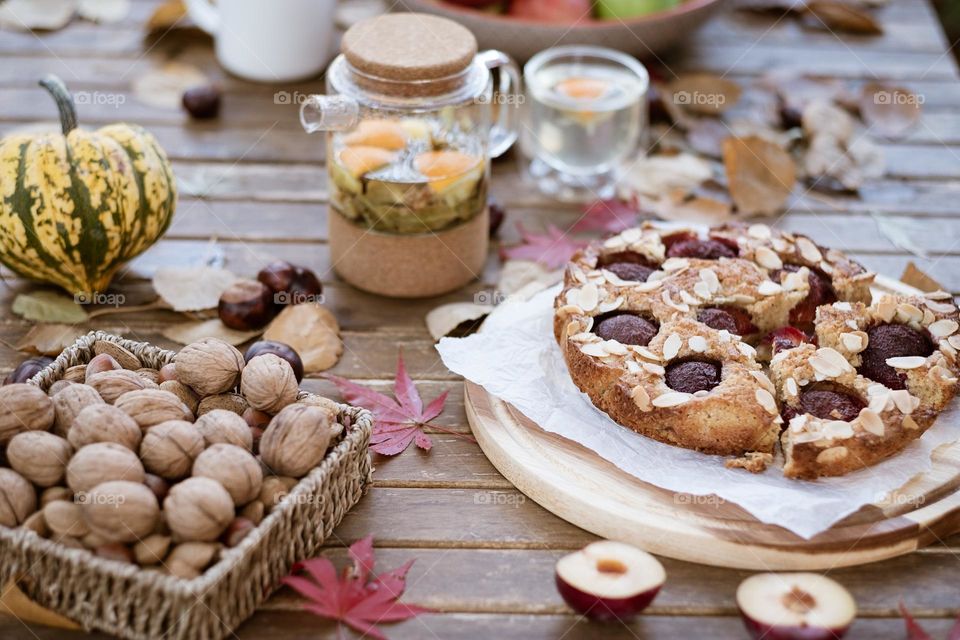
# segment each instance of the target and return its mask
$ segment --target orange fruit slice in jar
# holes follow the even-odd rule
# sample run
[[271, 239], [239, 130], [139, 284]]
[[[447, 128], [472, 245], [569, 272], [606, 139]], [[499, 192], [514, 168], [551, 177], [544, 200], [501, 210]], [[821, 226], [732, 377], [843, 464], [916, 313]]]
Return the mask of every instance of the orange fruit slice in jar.
[[414, 166], [421, 174], [428, 178], [431, 189], [436, 193], [442, 192], [448, 187], [461, 179], [465, 174], [478, 167], [480, 163], [477, 157], [459, 151], [449, 150], [441, 150], [421, 153], [414, 158]]
[[358, 145], [344, 147], [340, 152], [338, 158], [339, 162], [353, 177], [358, 178], [369, 172], [380, 168], [393, 162], [397, 156], [395, 152], [373, 146]]
[[343, 143], [349, 146], [367, 146], [390, 150], [400, 150], [406, 147], [407, 140], [406, 131], [399, 121], [386, 119], [368, 119], [360, 122], [355, 129], [342, 137]]
[[579, 100], [594, 100], [603, 96], [609, 90], [609, 85], [608, 81], [593, 78], [579, 77], [575, 77], [560, 81], [554, 87], [557, 92], [567, 97]]

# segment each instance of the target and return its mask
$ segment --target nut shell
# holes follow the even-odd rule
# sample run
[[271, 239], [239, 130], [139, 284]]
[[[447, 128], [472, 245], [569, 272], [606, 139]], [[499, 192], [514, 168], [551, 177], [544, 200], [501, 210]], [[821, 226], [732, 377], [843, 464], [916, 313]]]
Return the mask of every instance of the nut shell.
[[134, 370], [138, 369], [143, 366], [139, 359], [130, 351], [115, 342], [104, 340], [97, 340], [93, 346], [93, 350], [96, 355], [107, 354], [114, 358], [123, 369]]
[[241, 382], [241, 392], [252, 408], [274, 414], [295, 401], [298, 393], [298, 386], [296, 377], [292, 367], [287, 361], [272, 353], [266, 353], [251, 359], [243, 370]]
[[251, 451], [253, 444], [253, 438], [250, 427], [244, 419], [232, 411], [220, 409], [216, 409], [206, 413], [196, 420], [195, 426], [202, 436], [207, 447], [220, 443], [232, 444]]
[[174, 420], [192, 421], [193, 415], [187, 406], [173, 393], [157, 389], [146, 389], [138, 391], [132, 391], [124, 394], [117, 398], [114, 405], [122, 410], [132, 417], [143, 430], [163, 422]]
[[89, 386], [93, 387], [106, 402], [112, 404], [122, 395], [131, 391], [137, 391], [157, 386], [132, 371], [120, 369], [122, 370], [105, 371], [89, 376], [86, 381]]
[[230, 344], [215, 338], [206, 338], [186, 346], [176, 355], [177, 377], [180, 382], [188, 386], [201, 396], [207, 396], [227, 392], [237, 386], [244, 363], [242, 354]]
[[286, 407], [275, 416], [261, 438], [260, 445], [260, 454], [263, 461], [275, 474], [300, 478], [317, 465], [323, 458], [329, 445], [331, 437], [331, 427], [328, 414], [323, 408], [299, 404], [293, 404]]
[[258, 498], [263, 480], [263, 475], [259, 463], [249, 451], [236, 445], [220, 443], [212, 445], [198, 456], [193, 467], [193, 477], [207, 477], [217, 481], [229, 492], [235, 505], [242, 506]]
[[132, 451], [121, 445], [110, 442], [102, 442], [84, 446], [76, 452], [68, 464], [66, 471], [67, 484], [76, 494], [88, 492], [96, 486], [109, 481], [126, 481], [136, 483], [143, 483], [145, 476], [143, 464]]
[[73, 448], [66, 439], [45, 431], [30, 431], [16, 435], [9, 443], [6, 451], [7, 459], [11, 467], [32, 483], [41, 487], [50, 487], [60, 484], [64, 477], [67, 464], [73, 453]]
[[48, 431], [53, 426], [55, 415], [53, 401], [37, 386], [24, 383], [15, 383], [0, 387], [0, 405], [3, 409], [0, 413], [0, 446], [8, 443], [16, 434], [28, 431]]
[[174, 394], [185, 404], [192, 414], [196, 414], [200, 401], [200, 399], [194, 391], [185, 385], [175, 380], [165, 380], [160, 383], [160, 389]]
[[193, 424], [185, 421], [175, 420], [158, 424], [147, 431], [140, 446], [140, 456], [146, 469], [156, 475], [168, 480], [178, 480], [189, 475], [195, 460], [204, 449], [203, 437]]
[[71, 382], [82, 383], [85, 381], [87, 365], [83, 364], [75, 365], [67, 368], [63, 375], [63, 379]]
[[242, 416], [244, 412], [249, 406], [248, 402], [239, 393], [224, 393], [206, 397], [200, 402], [197, 411], [197, 417], [202, 416], [211, 411], [218, 409], [222, 409], [230, 411]]
[[134, 452], [138, 453], [142, 435], [141, 429], [134, 419], [125, 412], [115, 406], [102, 403], [88, 406], [77, 415], [67, 435], [69, 442], [77, 449], [99, 442], [111, 442], [121, 445]]
[[17, 527], [35, 512], [37, 507], [37, 495], [31, 483], [12, 469], [0, 468], [0, 525], [7, 527]]
[[228, 491], [217, 481], [203, 477], [194, 477], [174, 485], [164, 503], [164, 513], [167, 524], [178, 539], [185, 541], [213, 541], [220, 535], [234, 518], [234, 504]]
[[83, 516], [91, 531], [108, 542], [135, 542], [153, 533], [160, 521], [160, 508], [152, 491], [142, 484], [125, 481], [112, 481], [100, 484], [91, 490], [82, 503]]
[[166, 556], [171, 544], [171, 537], [163, 534], [153, 534], [138, 542], [133, 549], [134, 557], [137, 563], [142, 566], [149, 566], [159, 564]]
[[93, 405], [106, 405], [104, 401], [93, 387], [83, 384], [72, 384], [52, 396], [55, 413], [54, 429], [57, 434], [66, 437], [78, 414], [87, 407]]
[[49, 503], [43, 507], [42, 513], [46, 524], [50, 531], [57, 535], [81, 538], [90, 533], [89, 527], [84, 519], [80, 505], [72, 501], [58, 500]]

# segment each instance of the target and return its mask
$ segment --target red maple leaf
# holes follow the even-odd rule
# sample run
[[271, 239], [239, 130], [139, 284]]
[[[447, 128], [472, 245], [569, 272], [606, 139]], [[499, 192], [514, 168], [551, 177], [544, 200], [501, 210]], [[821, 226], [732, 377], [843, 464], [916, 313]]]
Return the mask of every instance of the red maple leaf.
[[327, 557], [320, 557], [295, 564], [290, 575], [281, 580], [310, 601], [303, 608], [316, 615], [345, 624], [363, 634], [381, 640], [387, 640], [376, 624], [402, 621], [431, 610], [398, 602], [405, 589], [405, 577], [414, 561], [412, 560], [397, 568], [379, 575], [372, 575], [375, 560], [372, 534], [352, 544], [348, 552], [354, 564], [339, 576], [333, 564]]
[[901, 600], [899, 607], [900, 612], [905, 622], [906, 640], [932, 640], [931, 636], [916, 622]]
[[502, 255], [508, 258], [529, 260], [537, 262], [551, 269], [558, 269], [565, 265], [575, 251], [585, 246], [586, 242], [569, 239], [568, 234], [551, 224], [545, 234], [535, 234], [524, 228], [522, 224], [518, 223], [517, 228], [523, 240], [522, 244], [502, 249]]
[[619, 199], [598, 200], [586, 206], [582, 216], [572, 228], [576, 231], [599, 231], [613, 233], [617, 233], [636, 225], [640, 213], [635, 204]]
[[[429, 436], [423, 432], [423, 427], [442, 412], [448, 392], [444, 392], [424, 407], [422, 400], [412, 380], [406, 371], [401, 352], [398, 359], [394, 388], [395, 399], [340, 377], [332, 375], [325, 376], [334, 383], [347, 402], [369, 409], [374, 415], [375, 420], [371, 440], [371, 450], [384, 455], [395, 455], [401, 453], [413, 442], [422, 449], [429, 450], [433, 447]], [[471, 438], [436, 425], [431, 425], [433, 429], [461, 437]]]

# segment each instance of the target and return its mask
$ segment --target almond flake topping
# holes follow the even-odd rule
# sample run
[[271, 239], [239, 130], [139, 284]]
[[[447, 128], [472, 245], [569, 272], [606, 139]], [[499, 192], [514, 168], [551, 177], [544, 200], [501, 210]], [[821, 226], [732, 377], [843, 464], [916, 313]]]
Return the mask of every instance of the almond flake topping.
[[681, 290], [679, 294], [681, 299], [685, 304], [692, 305], [698, 305], [699, 301], [685, 290]]
[[876, 306], [876, 310], [881, 319], [885, 322], [890, 322], [893, 318], [897, 311], [897, 304], [895, 300], [889, 297], [885, 297], [879, 301]]
[[[597, 336], [590, 332], [580, 332], [569, 337], [570, 341], [581, 342], [586, 342]], [[577, 324], [578, 329], [580, 324]]]
[[692, 336], [688, 341], [689, 346], [692, 351], [699, 353], [703, 353], [707, 350], [708, 346], [707, 342], [705, 338], [701, 336]]
[[671, 257], [662, 263], [661, 269], [666, 272], [673, 272], [688, 268], [689, 264], [688, 260], [683, 258]]
[[922, 322], [923, 326], [927, 326], [932, 324], [936, 321], [936, 317], [930, 309], [923, 309], [923, 317]]
[[653, 407], [654, 406], [663, 408], [677, 406], [686, 403], [693, 397], [692, 394], [680, 392], [668, 392], [658, 396], [652, 400]]
[[822, 260], [819, 264], [819, 268], [825, 273], [829, 275], [833, 274], [835, 270], [833, 266], [828, 262]]
[[922, 295], [927, 298], [933, 300], [948, 300], [952, 299], [952, 295], [948, 292], [941, 290], [936, 290], [938, 291], [927, 292]]
[[769, 226], [762, 224], [751, 224], [747, 231], [748, 235], [756, 239], [767, 239], [771, 237], [771, 230]]
[[716, 272], [711, 269], [705, 268], [699, 271], [700, 280], [706, 284], [711, 292], [716, 293], [720, 288], [720, 282]]
[[842, 311], [848, 312], [852, 311], [852, 307], [850, 303], [845, 301], [842, 301], [833, 303], [833, 308]]
[[796, 245], [799, 250], [802, 257], [806, 260], [813, 263], [819, 263], [822, 259], [822, 254], [815, 244], [806, 237], [798, 237], [796, 241]]
[[630, 348], [632, 348], [635, 353], [645, 359], [658, 362], [660, 361], [660, 356], [659, 356], [644, 346], [634, 345]]
[[761, 282], [757, 290], [760, 295], [769, 296], [782, 292], [783, 288], [778, 284], [770, 280], [766, 280]]
[[642, 385], [638, 385], [632, 388], [630, 395], [633, 401], [638, 408], [643, 411], [650, 411], [650, 400], [649, 395]]
[[929, 325], [928, 330], [934, 336], [938, 338], [943, 338], [956, 333], [960, 326], [956, 321], [949, 319], [942, 319]]
[[588, 312], [596, 308], [599, 301], [599, 291], [596, 285], [592, 283], [587, 283], [580, 288], [578, 296], [579, 300], [579, 306]]
[[744, 342], [738, 342], [736, 346], [741, 353], [746, 357], [751, 358], [756, 356], [756, 351], [753, 347], [748, 344]]
[[586, 355], [596, 357], [605, 357], [608, 355], [603, 342], [593, 342], [582, 345], [579, 350]]
[[620, 235], [621, 238], [628, 243], [634, 243], [640, 240], [642, 236], [642, 229], [635, 227], [624, 230]]
[[855, 333], [848, 332], [840, 334], [840, 342], [846, 350], [852, 353], [858, 353], [864, 349], [868, 340], [868, 335], [864, 332]]
[[926, 361], [926, 358], [919, 356], [905, 356], [901, 357], [895, 357], [887, 358], [885, 362], [889, 366], [900, 369], [913, 369], [918, 368], [924, 365]]
[[709, 287], [704, 281], [699, 281], [694, 284], [693, 289], [694, 293], [701, 298], [705, 300], [709, 300], [712, 296], [712, 292], [710, 291]]
[[947, 341], [949, 345], [955, 349], [960, 350], [960, 335], [955, 335], [950, 337], [949, 337]]
[[770, 270], [780, 269], [783, 265], [782, 261], [778, 254], [768, 247], [761, 246], [756, 249], [755, 254], [755, 260], [760, 266]]
[[835, 378], [848, 371], [852, 371], [852, 367], [840, 353], [833, 349], [828, 347], [824, 347], [817, 350], [816, 354], [811, 356], [808, 361], [814, 371], [823, 376], [829, 378]]
[[662, 292], [661, 297], [664, 303], [668, 306], [678, 311], [685, 312], [689, 312], [690, 308], [688, 304], [677, 303], [672, 299], [668, 290]]
[[665, 374], [665, 369], [661, 366], [653, 363], [647, 362], [642, 362], [642, 368], [651, 374], [661, 376]]
[[632, 283], [623, 280], [618, 276], [614, 273], [605, 269], [601, 269], [601, 273], [606, 281], [614, 285], [619, 286], [627, 286]]
[[677, 356], [682, 345], [682, 340], [678, 333], [672, 333], [665, 341], [663, 345], [663, 356], [665, 361], [669, 361]]
[[648, 281], [636, 284], [635, 289], [641, 292], [647, 292], [652, 291], [660, 287], [662, 283], [662, 281], [658, 279], [652, 280], [652, 281], [648, 279]]
[[808, 414], [800, 414], [791, 419], [789, 423], [789, 428], [791, 432], [798, 433], [804, 431], [807, 425], [808, 419]]
[[762, 408], [772, 415], [778, 415], [779, 411], [775, 400], [772, 394], [765, 389], [759, 388], [755, 390], [755, 398]]
[[753, 370], [749, 372], [757, 381], [762, 387], [766, 389], [771, 393], [775, 392], [774, 386], [766, 374], [761, 371]]
[[930, 309], [935, 312], [942, 313], [956, 313], [956, 308], [953, 304], [947, 303], [942, 303], [936, 302], [932, 300], [926, 300], [925, 305]]
[[920, 321], [923, 317], [923, 312], [917, 307], [908, 303], [900, 303], [897, 307], [896, 316], [903, 321], [909, 322], [910, 321]]
[[564, 306], [559, 308], [557, 312], [561, 317], [565, 316], [574, 315], [583, 315], [585, 311], [576, 305], [568, 304]]
[[784, 385], [786, 391], [789, 395], [793, 396], [797, 396], [799, 392], [798, 384], [794, 378], [787, 378]]
[[617, 249], [625, 247], [628, 243], [624, 240], [621, 233], [621, 235], [612, 237], [606, 240], [603, 244], [604, 248], [613, 249]]
[[868, 408], [863, 408], [859, 414], [859, 424], [867, 431], [875, 435], [883, 437], [885, 431], [885, 427], [883, 422], [879, 415]]
[[623, 304], [624, 300], [623, 296], [616, 297], [616, 299], [604, 302], [599, 304], [597, 308], [600, 313], [606, 313], [617, 309]]
[[911, 416], [907, 415], [902, 419], [902, 424], [903, 428], [910, 430], [915, 430], [919, 429], [919, 426]]
[[784, 290], [791, 291], [801, 290], [809, 287], [809, 271], [804, 266], [800, 271], [787, 273], [782, 279], [782, 286]]
[[725, 343], [729, 342], [732, 338], [732, 334], [728, 331], [724, 329], [718, 330], [718, 335], [720, 342]]
[[826, 449], [818, 454], [816, 461], [819, 464], [831, 464], [841, 461], [847, 457], [849, 452], [846, 446], [837, 446]]
[[615, 340], [606, 340], [603, 344], [608, 354], [613, 355], [627, 355], [628, 351], [625, 345]]
[[911, 414], [919, 405], [919, 398], [914, 397], [906, 390], [894, 390], [890, 392], [890, 396], [898, 409], [904, 414]]
[[831, 439], [842, 439], [852, 437], [854, 433], [852, 425], [849, 422], [838, 420], [825, 421], [822, 432], [824, 437]]
[[632, 360], [626, 360], [624, 364], [626, 368], [629, 373], [640, 373], [641, 369], [640, 365], [636, 362]]

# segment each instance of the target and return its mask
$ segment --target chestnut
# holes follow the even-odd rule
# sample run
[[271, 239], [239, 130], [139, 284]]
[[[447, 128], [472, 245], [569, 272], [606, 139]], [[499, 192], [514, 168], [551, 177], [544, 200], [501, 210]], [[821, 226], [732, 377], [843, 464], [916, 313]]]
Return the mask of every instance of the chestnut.
[[319, 302], [319, 298], [322, 293], [322, 285], [313, 271], [304, 267], [292, 264], [286, 261], [276, 261], [269, 264], [258, 273], [258, 281], [266, 285], [276, 294], [275, 301], [279, 305], [298, 304], [305, 302]]
[[749, 577], [740, 584], [736, 593], [736, 601], [748, 632], [752, 638], [771, 640], [832, 640], [843, 637], [856, 616], [856, 603], [848, 591], [834, 580], [814, 573], [764, 573]]
[[277, 311], [273, 301], [273, 292], [264, 284], [254, 280], [242, 279], [236, 281], [222, 293], [219, 301], [218, 310], [220, 320], [229, 328], [241, 331], [246, 331], [263, 328], [274, 316]]
[[182, 95], [182, 104], [185, 110], [195, 119], [210, 119], [216, 117], [219, 112], [221, 101], [221, 91], [217, 86], [208, 84], [206, 85], [200, 85], [188, 88]]
[[48, 357], [34, 357], [23, 361], [4, 379], [3, 385], [19, 383], [24, 383], [49, 365], [53, 362], [53, 359]]
[[250, 519], [243, 517], [236, 517], [228, 526], [224, 533], [222, 534], [220, 539], [223, 544], [230, 548], [236, 547], [246, 536], [257, 527]]
[[299, 355], [293, 348], [286, 344], [278, 341], [261, 340], [253, 343], [247, 350], [244, 356], [245, 363], [249, 363], [251, 359], [264, 354], [271, 353], [287, 361], [293, 370], [298, 383], [302, 381], [304, 373], [304, 367], [301, 359]]

